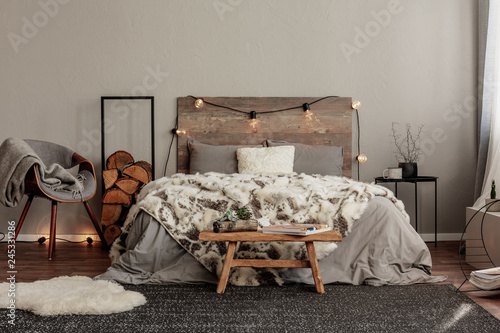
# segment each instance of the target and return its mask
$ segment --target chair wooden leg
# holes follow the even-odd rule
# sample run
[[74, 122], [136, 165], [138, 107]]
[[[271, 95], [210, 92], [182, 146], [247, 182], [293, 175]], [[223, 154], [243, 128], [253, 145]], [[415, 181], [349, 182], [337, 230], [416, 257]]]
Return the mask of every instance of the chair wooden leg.
[[16, 240], [18, 236], [22, 225], [24, 221], [31, 204], [34, 198], [34, 195], [29, 195], [29, 196], [24, 208], [20, 217], [15, 231], [14, 240]]
[[108, 249], [108, 245], [106, 241], [102, 232], [101, 227], [98, 222], [88, 202], [88, 201], [83, 202], [83, 203], [92, 222], [95, 228], [102, 243], [102, 248], [104, 249]]
[[53, 200], [52, 199], [51, 219], [50, 232], [49, 245], [48, 260], [52, 260], [56, 239], [56, 227], [57, 207], [57, 201]]

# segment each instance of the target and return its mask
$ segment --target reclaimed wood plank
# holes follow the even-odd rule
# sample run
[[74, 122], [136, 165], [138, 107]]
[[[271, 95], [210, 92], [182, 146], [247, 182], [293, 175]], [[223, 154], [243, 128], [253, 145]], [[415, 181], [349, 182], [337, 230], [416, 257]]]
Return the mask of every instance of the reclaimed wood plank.
[[236, 242], [229, 242], [224, 262], [217, 289], [217, 293], [224, 293], [227, 283], [231, 266], [232, 261], [234, 256], [236, 244]]
[[249, 259], [233, 259], [231, 266], [234, 267], [263, 267], [286, 268], [311, 268], [309, 260], [279, 260]]
[[226, 241], [235, 242], [239, 241], [254, 242], [289, 241], [298, 242], [319, 241], [326, 242], [338, 242], [342, 241], [342, 235], [337, 230], [331, 230], [306, 236], [302, 236], [279, 234], [263, 233], [262, 230], [256, 231], [224, 233], [215, 233], [211, 230], [203, 230], [199, 235], [199, 240], [204, 241]]

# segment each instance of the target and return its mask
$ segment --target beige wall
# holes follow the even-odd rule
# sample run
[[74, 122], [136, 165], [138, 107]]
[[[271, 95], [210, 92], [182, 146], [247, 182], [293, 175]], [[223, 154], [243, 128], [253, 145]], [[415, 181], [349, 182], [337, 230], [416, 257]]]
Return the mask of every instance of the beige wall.
[[[392, 122], [426, 124], [425, 159], [419, 164], [420, 174], [439, 176], [439, 205], [440, 233], [459, 233], [464, 223], [465, 207], [472, 204], [475, 161], [476, 32], [477, 12], [475, 0], [411, 1], [366, 0], [362, 1], [294, 0], [243, 1], [237, 0], [105, 1], [51, 0], [29, 1], [5, 0], [0, 2], [0, 110], [1, 114], [0, 131], [2, 140], [10, 136], [48, 140], [72, 147], [88, 157], [100, 168], [99, 128], [100, 124], [100, 95], [146, 94], [156, 97], [157, 178], [161, 174], [176, 113], [176, 97], [189, 95], [218, 96], [350, 96], [361, 101], [362, 150], [370, 159], [361, 169], [361, 180], [370, 181], [386, 167], [396, 165], [389, 134]], [[92, 230], [83, 208], [62, 205], [59, 216], [58, 233], [86, 233]], [[23, 233], [47, 234], [50, 215], [49, 201], [38, 199], [29, 215]], [[432, 186], [422, 185], [420, 193], [423, 233], [432, 233]], [[5, 231], [7, 220], [18, 219], [22, 206], [13, 208], [0, 207], [0, 230]], [[400, 187], [401, 196], [408, 204], [409, 213], [413, 214], [413, 186]], [[147, 143], [147, 133], [130, 125], [135, 141]], [[168, 174], [174, 173], [175, 158], [169, 163]], [[93, 207], [99, 212], [99, 198], [92, 201]], [[117, 130], [110, 130], [110, 136], [119, 134]]]

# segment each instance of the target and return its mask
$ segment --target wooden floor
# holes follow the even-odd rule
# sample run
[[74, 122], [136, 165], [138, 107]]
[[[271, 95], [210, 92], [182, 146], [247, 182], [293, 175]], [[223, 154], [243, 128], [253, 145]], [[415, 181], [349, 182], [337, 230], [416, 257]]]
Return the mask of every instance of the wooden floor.
[[[48, 244], [28, 243], [16, 243], [15, 266], [14, 270], [18, 272], [15, 275], [17, 282], [30, 282], [39, 279], [45, 279], [65, 275], [80, 275], [92, 277], [104, 272], [110, 263], [107, 252], [100, 249], [100, 242], [89, 245], [85, 243], [77, 244], [58, 242], [54, 258], [51, 262], [47, 260]], [[436, 248], [433, 244], [429, 244], [433, 260], [433, 275], [447, 275], [448, 279], [441, 284], [451, 283], [458, 288], [464, 279], [458, 260], [458, 242], [439, 242]], [[467, 283], [461, 289], [464, 293], [500, 320], [500, 290], [487, 292], [479, 291]], [[0, 279], [5, 282], [3, 275], [12, 270], [8, 268], [6, 249], [8, 245], [1, 243], [0, 248], [3, 257], [0, 262]], [[472, 268], [469, 266], [469, 273]]]

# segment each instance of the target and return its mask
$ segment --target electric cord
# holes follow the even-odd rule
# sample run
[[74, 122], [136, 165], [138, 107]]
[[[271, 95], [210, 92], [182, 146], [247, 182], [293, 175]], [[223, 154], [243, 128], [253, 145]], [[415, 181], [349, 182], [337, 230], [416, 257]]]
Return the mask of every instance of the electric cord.
[[[227, 106], [214, 103], [207, 101], [203, 99], [203, 102], [206, 104], [222, 108], [236, 112], [250, 115], [252, 111], [246, 111], [237, 109]], [[300, 105], [281, 109], [272, 110], [260, 111], [255, 111], [257, 115], [258, 114], [264, 114], [282, 112], [297, 109], [301, 109], [303, 108], [303, 104]], [[327, 96], [318, 99], [312, 102], [308, 103], [310, 105], [314, 104], [328, 98], [337, 98], [340, 96]], [[196, 100], [200, 99], [194, 96], [190, 95], [187, 97], [190, 97]]]
[[[56, 237], [56, 240], [59, 240], [64, 241], [70, 243], [81, 243], [88, 242], [86, 243], [91, 244], [95, 241], [90, 237], [88, 237], [84, 240], [80, 241], [72, 241], [62, 238], [60, 238]], [[16, 243], [37, 243], [42, 244], [46, 241], [50, 239], [50, 237], [46, 237], [48, 238], [41, 236], [43, 237], [39, 237], [38, 240], [30, 241], [22, 241], [16, 240]], [[5, 234], [2, 232], [0, 232], [2, 235], [3, 236], [1, 240], [0, 238], [0, 243], [7, 243], [7, 241], [3, 241], [4, 238], [5, 240]]]
[[173, 129], [172, 130], [172, 136], [168, 151], [164, 169], [163, 174], [165, 176], [166, 176], [168, 164], [170, 157], [171, 153], [171, 149], [176, 135], [176, 131], [178, 128], [178, 115], [176, 118], [175, 128]]
[[[360, 152], [360, 127], [359, 114], [357, 109], [355, 109], [356, 116], [357, 122], [357, 156], [359, 156]], [[359, 160], [356, 159], [357, 163], [357, 180], [360, 181], [360, 164]]]

